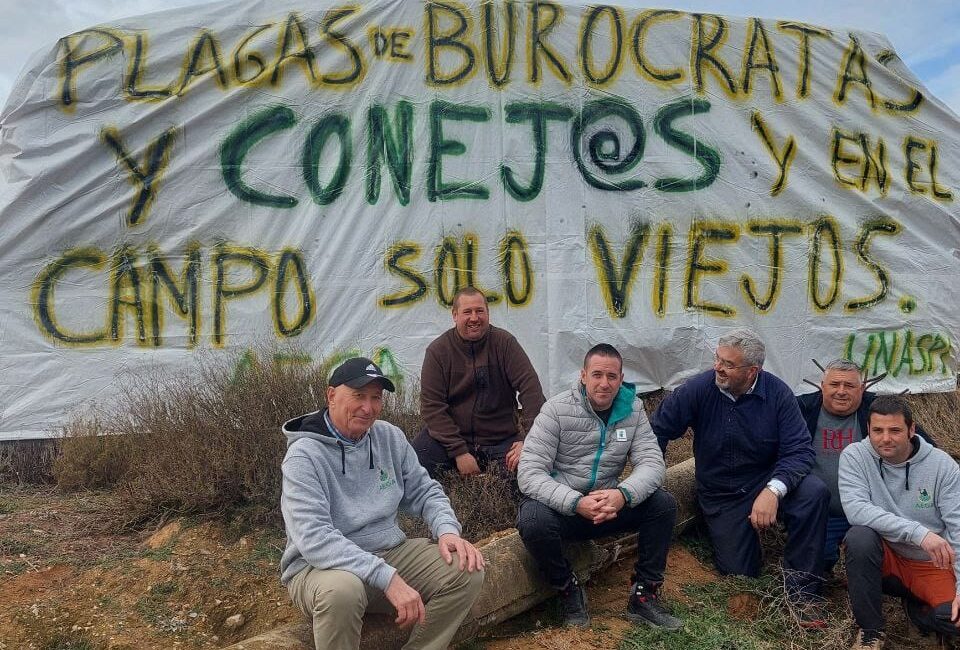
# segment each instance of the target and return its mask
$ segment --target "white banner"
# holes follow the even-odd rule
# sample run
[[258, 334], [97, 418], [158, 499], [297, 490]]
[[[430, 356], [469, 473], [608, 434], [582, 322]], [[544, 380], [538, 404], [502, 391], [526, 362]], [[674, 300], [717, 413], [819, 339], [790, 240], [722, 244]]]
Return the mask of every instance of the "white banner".
[[768, 368], [800, 391], [818, 361], [846, 356], [887, 377], [879, 389], [930, 392], [955, 387], [960, 231], [957, 206], [960, 121], [922, 87], [880, 35], [767, 19], [739, 19], [623, 6], [504, 2], [267, 3], [250, 0], [142, 16], [73, 33], [32, 57], [0, 116], [0, 165], [6, 182], [0, 200], [0, 302], [3, 348], [0, 372], [0, 439], [47, 436], [76, 408], [117, 393], [126, 370], [188, 368], [199, 352], [276, 346], [280, 362], [297, 363], [357, 352], [377, 358], [398, 380], [415, 380], [426, 344], [451, 325], [449, 300], [458, 287], [472, 283], [488, 292], [492, 322], [513, 332], [530, 355], [549, 394], [570, 383], [588, 347], [606, 341], [622, 350], [627, 378], [644, 390], [673, 386], [711, 363], [716, 338], [737, 324], [758, 329], [768, 345]]

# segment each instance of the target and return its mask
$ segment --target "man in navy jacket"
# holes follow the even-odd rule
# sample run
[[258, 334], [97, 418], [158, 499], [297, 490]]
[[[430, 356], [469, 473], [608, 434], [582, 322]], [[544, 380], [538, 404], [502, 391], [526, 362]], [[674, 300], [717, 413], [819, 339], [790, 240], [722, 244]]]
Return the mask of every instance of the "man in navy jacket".
[[785, 584], [791, 603], [797, 606], [803, 624], [822, 625], [818, 611], [808, 605], [817, 601], [822, 580], [822, 553], [830, 493], [820, 479], [809, 474], [815, 458], [810, 436], [791, 389], [777, 377], [762, 370], [765, 354], [763, 342], [750, 329], [738, 329], [720, 338], [713, 369], [694, 376], [666, 398], [653, 415], [652, 426], [662, 448], [685, 433], [688, 427], [693, 429], [698, 499], [712, 542], [717, 569], [722, 573], [758, 577], [762, 561], [758, 532], [780, 520], [787, 526], [788, 538], [784, 552]]

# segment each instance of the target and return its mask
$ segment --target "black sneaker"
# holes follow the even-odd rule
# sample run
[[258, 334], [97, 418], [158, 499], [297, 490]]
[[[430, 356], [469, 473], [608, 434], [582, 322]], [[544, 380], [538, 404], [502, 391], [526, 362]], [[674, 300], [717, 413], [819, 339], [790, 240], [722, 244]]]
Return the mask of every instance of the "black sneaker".
[[560, 597], [563, 625], [569, 627], [587, 628], [590, 624], [590, 619], [587, 607], [587, 598], [585, 590], [573, 575], [565, 587], [560, 590]]
[[631, 589], [626, 616], [631, 621], [670, 631], [680, 630], [683, 626], [683, 622], [671, 615], [661, 603], [656, 586], [639, 583], [634, 583]]

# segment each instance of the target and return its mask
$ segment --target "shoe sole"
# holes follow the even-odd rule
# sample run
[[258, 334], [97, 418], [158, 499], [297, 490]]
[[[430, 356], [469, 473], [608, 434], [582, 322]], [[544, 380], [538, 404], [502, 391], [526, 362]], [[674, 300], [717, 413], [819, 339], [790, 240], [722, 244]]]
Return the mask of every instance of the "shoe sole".
[[582, 623], [578, 622], [564, 622], [563, 627], [567, 628], [586, 629], [590, 628], [591, 624], [590, 618], [586, 621]]
[[678, 626], [671, 626], [659, 625], [640, 615], [628, 612], [624, 615], [628, 620], [634, 623], [641, 623], [654, 629], [675, 632], [683, 629], [683, 625], [682, 623]]

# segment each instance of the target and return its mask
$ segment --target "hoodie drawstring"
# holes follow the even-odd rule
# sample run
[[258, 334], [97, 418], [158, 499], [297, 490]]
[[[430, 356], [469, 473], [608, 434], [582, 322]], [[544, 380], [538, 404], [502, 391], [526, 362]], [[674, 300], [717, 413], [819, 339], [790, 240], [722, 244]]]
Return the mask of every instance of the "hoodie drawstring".
[[[909, 479], [910, 463], [908, 460], [905, 465], [905, 491], [910, 491]], [[883, 479], [883, 459], [881, 456], [878, 460], [878, 466], [881, 479]]]
[[[345, 445], [339, 440], [337, 440], [337, 445], [339, 446], [341, 454], [341, 473], [345, 476]], [[374, 462], [372, 441], [370, 441], [369, 458], [369, 469], [375, 469]]]

